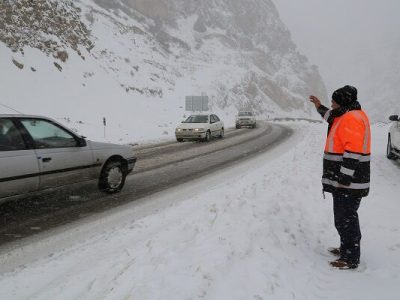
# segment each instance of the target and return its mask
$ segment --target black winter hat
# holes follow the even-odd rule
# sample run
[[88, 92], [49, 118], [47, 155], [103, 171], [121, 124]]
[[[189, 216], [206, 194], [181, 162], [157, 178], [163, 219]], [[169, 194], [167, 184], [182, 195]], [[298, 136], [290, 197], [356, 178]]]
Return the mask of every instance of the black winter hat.
[[356, 101], [357, 101], [357, 90], [355, 87], [348, 85], [345, 86], [337, 90], [332, 94], [332, 98], [335, 102], [341, 106], [347, 106], [351, 104]]
[[347, 85], [342, 88], [344, 89], [346, 93], [350, 94], [350, 97], [352, 101], [356, 101], [357, 99], [357, 89], [353, 86]]

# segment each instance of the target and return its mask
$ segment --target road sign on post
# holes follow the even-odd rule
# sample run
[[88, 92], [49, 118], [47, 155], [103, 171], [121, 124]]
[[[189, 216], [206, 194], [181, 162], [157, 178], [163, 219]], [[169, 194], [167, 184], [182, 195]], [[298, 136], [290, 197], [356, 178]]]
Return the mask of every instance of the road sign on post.
[[186, 96], [185, 103], [185, 110], [194, 112], [197, 111], [209, 111], [208, 100], [208, 96]]

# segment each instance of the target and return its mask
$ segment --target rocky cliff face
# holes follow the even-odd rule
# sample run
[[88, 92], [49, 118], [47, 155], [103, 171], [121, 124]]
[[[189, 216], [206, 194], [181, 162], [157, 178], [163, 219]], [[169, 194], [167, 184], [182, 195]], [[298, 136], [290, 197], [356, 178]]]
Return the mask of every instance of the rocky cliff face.
[[93, 46], [90, 39], [90, 32], [81, 19], [81, 9], [77, 7], [71, 2], [54, 2], [43, 0], [23, 0], [15, 1], [5, 0], [0, 3], [0, 41], [4, 42], [13, 52], [19, 52], [23, 54], [26, 47], [36, 48], [48, 55], [51, 55], [65, 63], [69, 56], [65, 50], [69, 48], [75, 51], [84, 59], [84, 56], [78, 48], [80, 46], [89, 51]]
[[[291, 40], [289, 32], [281, 21], [273, 3], [267, 0], [249, 0], [245, 1], [225, 0], [213, 1], [177, 0], [173, 1], [163, 0], [127, 0], [111, 3], [105, 0], [96, 0], [97, 4], [118, 14], [118, 11], [124, 11], [133, 18], [140, 20], [147, 26], [147, 32], [161, 45], [163, 50], [173, 55], [188, 58], [200, 55], [209, 62], [225, 62], [241, 69], [239, 78], [231, 85], [226, 84], [222, 81], [214, 87], [218, 92], [217, 100], [220, 105], [225, 105], [231, 102], [236, 106], [249, 105], [260, 112], [267, 112], [271, 106], [278, 107], [284, 111], [297, 110], [308, 111], [309, 107], [304, 105], [304, 97], [311, 92], [325, 95], [326, 91], [317, 69], [307, 64], [307, 59], [296, 51], [296, 47]], [[186, 31], [186, 35], [180, 35], [178, 31]], [[222, 51], [215, 51], [216, 43]]]
[[84, 0], [77, 1], [26, 0], [0, 0], [0, 40], [13, 52], [8, 63], [19, 69], [29, 69], [33, 71], [29, 78], [41, 75], [39, 69], [49, 67], [37, 63], [25, 53], [28, 48], [38, 50], [47, 57], [48, 65], [56, 68], [60, 77], [75, 77], [74, 84], [90, 89], [90, 82], [100, 77], [107, 85], [118, 86], [129, 101], [154, 101], [169, 102], [171, 106], [180, 107], [184, 102], [184, 96], [206, 93], [210, 97], [212, 109], [231, 111], [244, 107], [251, 107], [261, 115], [270, 116], [305, 116], [312, 113], [306, 98], [311, 93], [326, 95], [325, 87], [316, 68], [309, 65], [306, 58], [298, 53], [287, 29], [281, 21], [273, 3], [269, 0], [247, 0], [243, 1], [227, 0]]

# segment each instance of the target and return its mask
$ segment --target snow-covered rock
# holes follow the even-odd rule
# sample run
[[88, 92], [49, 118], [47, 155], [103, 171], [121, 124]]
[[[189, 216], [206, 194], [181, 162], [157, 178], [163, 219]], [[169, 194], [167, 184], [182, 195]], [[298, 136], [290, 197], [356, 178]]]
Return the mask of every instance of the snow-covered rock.
[[[229, 124], [233, 123], [237, 110], [244, 107], [253, 109], [263, 118], [287, 116], [309, 116], [314, 113], [306, 98], [311, 92], [326, 96], [326, 90], [316, 67], [308, 64], [307, 58], [298, 52], [285, 25], [281, 21], [274, 5], [270, 0], [222, 1], [168, 0], [82, 0], [76, 1], [30, 0], [5, 0], [0, 5], [0, 51], [1, 68], [0, 75], [2, 103], [24, 113], [45, 114], [61, 119], [68, 118], [93, 125], [93, 129], [82, 133], [93, 138], [102, 137], [102, 117], [108, 118], [114, 140], [129, 142], [134, 140], [159, 137], [163, 135], [172, 136], [175, 124], [179, 122], [185, 113], [185, 96], [207, 94], [210, 99], [210, 108]], [[137, 129], [145, 124], [151, 128], [145, 137]]]

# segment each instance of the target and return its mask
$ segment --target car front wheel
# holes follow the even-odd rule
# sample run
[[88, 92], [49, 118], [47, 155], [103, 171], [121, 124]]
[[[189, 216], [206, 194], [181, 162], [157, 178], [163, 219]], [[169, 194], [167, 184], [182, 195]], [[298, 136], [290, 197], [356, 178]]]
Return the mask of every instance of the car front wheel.
[[390, 159], [395, 159], [396, 157], [393, 153], [393, 151], [391, 143], [391, 139], [390, 135], [388, 135], [387, 150], [387, 158]]
[[126, 177], [126, 173], [124, 170], [123, 165], [121, 161], [111, 161], [106, 164], [100, 176], [99, 182], [99, 186], [101, 190], [107, 193], [115, 193], [120, 192], [124, 185]]
[[224, 136], [224, 128], [222, 128], [220, 132], [219, 138], [221, 138], [221, 140]]

